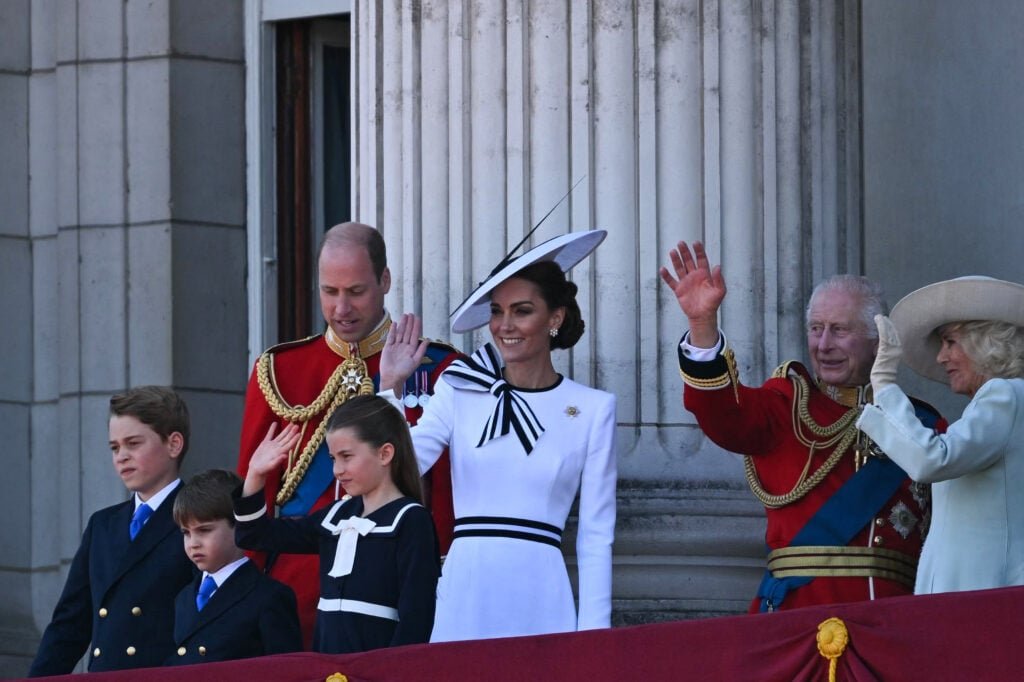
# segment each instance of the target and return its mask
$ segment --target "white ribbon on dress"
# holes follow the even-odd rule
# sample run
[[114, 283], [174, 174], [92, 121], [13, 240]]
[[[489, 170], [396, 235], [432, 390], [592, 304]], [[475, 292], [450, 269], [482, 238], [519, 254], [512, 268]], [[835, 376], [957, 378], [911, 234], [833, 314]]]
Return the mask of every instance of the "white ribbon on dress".
[[367, 534], [375, 528], [377, 524], [373, 521], [363, 517], [353, 516], [334, 524], [328, 521], [330, 513], [321, 525], [339, 537], [332, 567], [328, 573], [329, 577], [341, 577], [350, 574], [353, 566], [358, 538]]

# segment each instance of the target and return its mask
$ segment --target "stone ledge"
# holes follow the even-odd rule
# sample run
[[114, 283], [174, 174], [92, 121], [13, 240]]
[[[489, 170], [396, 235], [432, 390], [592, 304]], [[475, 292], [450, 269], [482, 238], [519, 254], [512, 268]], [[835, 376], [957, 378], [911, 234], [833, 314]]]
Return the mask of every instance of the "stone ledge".
[[637, 625], [688, 619], [700, 619], [745, 614], [750, 600], [667, 599], [631, 600], [613, 599], [612, 627]]

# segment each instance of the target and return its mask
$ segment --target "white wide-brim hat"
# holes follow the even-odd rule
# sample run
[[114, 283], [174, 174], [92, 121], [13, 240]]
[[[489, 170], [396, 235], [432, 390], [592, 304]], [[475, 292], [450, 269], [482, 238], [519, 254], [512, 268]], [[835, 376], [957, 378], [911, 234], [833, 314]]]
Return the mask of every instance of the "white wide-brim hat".
[[452, 314], [452, 331], [458, 333], [467, 332], [487, 324], [490, 318], [490, 298], [494, 289], [515, 274], [528, 266], [541, 261], [553, 261], [559, 265], [563, 272], [567, 272], [591, 253], [605, 238], [608, 233], [604, 230], [590, 230], [590, 231], [570, 233], [556, 237], [534, 247], [524, 254], [498, 267], [485, 281], [480, 284]]
[[949, 383], [948, 375], [936, 359], [941, 346], [941, 340], [936, 332], [937, 328], [950, 323], [973, 321], [1001, 321], [1024, 327], [1024, 285], [983, 276], [967, 276], [928, 285], [908, 294], [895, 305], [890, 316], [896, 328], [903, 346], [903, 361], [917, 373], [927, 378], [944, 383]]

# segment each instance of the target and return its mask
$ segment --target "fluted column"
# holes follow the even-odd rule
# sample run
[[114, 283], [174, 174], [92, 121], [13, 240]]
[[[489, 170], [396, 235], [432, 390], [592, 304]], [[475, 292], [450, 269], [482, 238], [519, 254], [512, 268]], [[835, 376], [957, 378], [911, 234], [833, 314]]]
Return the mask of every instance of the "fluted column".
[[[739, 462], [706, 441], [682, 405], [674, 350], [685, 322], [673, 298], [658, 282], [657, 269], [676, 240], [703, 240], [726, 274], [730, 292], [721, 315], [746, 381], [758, 384], [780, 360], [803, 356], [803, 306], [813, 281], [836, 271], [858, 271], [860, 243], [858, 128], [857, 71], [858, 2], [698, 0], [484, 0], [444, 1], [364, 0], [356, 3], [355, 35], [358, 135], [356, 215], [383, 228], [399, 281], [388, 303], [393, 309], [421, 312], [429, 336], [449, 338], [448, 313], [578, 178], [586, 178], [533, 238], [533, 244], [570, 230], [604, 227], [610, 234], [595, 256], [573, 270], [588, 331], [576, 349], [558, 356], [558, 368], [578, 380], [614, 392], [619, 397], [620, 507], [616, 582], [621, 611], [716, 612], [739, 608], [761, 562], [760, 510], [745, 490]], [[662, 608], [657, 592], [638, 588], [643, 575], [661, 575], [655, 581], [684, 600]], [[698, 512], [702, 529], [665, 519], [672, 509]], [[480, 331], [451, 341], [468, 351], [487, 337]], [[719, 582], [695, 579], [723, 566], [732, 567]]]

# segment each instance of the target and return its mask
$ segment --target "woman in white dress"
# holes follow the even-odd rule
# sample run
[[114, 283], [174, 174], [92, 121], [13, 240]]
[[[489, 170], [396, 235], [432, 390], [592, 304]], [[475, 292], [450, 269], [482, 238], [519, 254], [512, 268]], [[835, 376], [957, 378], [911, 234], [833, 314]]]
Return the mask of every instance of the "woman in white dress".
[[[964, 277], [927, 286], [908, 295], [894, 307], [891, 320], [878, 315], [879, 347], [871, 377], [875, 404], [866, 407], [857, 425], [916, 481], [932, 484], [932, 521], [919, 564], [915, 592], [920, 594], [1024, 585], [1024, 304], [1024, 285], [982, 277]], [[917, 374], [949, 384], [952, 391], [972, 398], [959, 419], [941, 436], [921, 426], [907, 397], [894, 382], [901, 357]]]
[[[461, 333], [488, 323], [493, 340], [464, 361], [457, 361], [444, 373], [412, 434], [421, 473], [428, 470], [447, 446], [450, 452], [456, 531], [438, 585], [436, 614], [431, 642], [539, 634], [609, 627], [611, 605], [611, 552], [615, 521], [616, 460], [614, 446], [616, 412], [614, 395], [579, 384], [555, 372], [550, 351], [574, 346], [585, 327], [575, 297], [577, 288], [563, 273], [587, 255], [605, 238], [603, 230], [560, 236], [499, 267], [453, 315], [453, 330]], [[381, 389], [402, 387], [425, 349], [418, 320], [407, 314], [392, 327], [381, 361]], [[580, 498], [576, 553], [579, 581], [579, 608], [577, 612], [561, 547], [562, 532], [577, 492]]]

